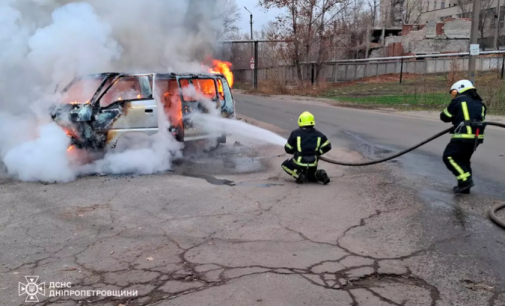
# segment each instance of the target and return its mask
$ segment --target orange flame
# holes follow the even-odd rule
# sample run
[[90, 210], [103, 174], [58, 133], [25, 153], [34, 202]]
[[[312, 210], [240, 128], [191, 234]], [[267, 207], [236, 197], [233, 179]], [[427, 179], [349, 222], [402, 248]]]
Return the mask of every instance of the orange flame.
[[229, 84], [230, 88], [233, 86], [234, 78], [233, 74], [230, 69], [232, 65], [231, 63], [217, 60], [213, 60], [213, 68], [209, 69], [209, 72], [214, 73], [220, 73], [224, 75], [226, 79]]
[[74, 149], [74, 145], [73, 145], [69, 147], [68, 146], [67, 152], [69, 152]]

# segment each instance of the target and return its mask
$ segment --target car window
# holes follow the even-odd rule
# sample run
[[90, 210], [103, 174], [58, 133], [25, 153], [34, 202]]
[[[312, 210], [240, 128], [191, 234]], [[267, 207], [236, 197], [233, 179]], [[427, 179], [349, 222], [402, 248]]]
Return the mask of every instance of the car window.
[[184, 90], [192, 85], [196, 91], [198, 93], [209, 99], [213, 100], [217, 98], [216, 85], [215, 80], [211, 78], [207, 79], [199, 79], [195, 78], [190, 80], [188, 79], [181, 79], [179, 80], [181, 88], [183, 95], [183, 100], [186, 102], [195, 101], [199, 100], [197, 95], [195, 95], [195, 92], [191, 90]]
[[83, 78], [72, 83], [69, 86], [62, 95], [62, 99], [64, 103], [78, 104], [89, 103], [89, 102], [102, 82], [103, 78], [99, 77], [96, 78]]
[[180, 100], [180, 96], [178, 84], [176, 79], [162, 80], [164, 79], [156, 79], [156, 86], [157, 90], [161, 98], [161, 102], [163, 105], [164, 112], [168, 117], [169, 121], [172, 126], [179, 126], [182, 121], [182, 112]]
[[190, 83], [188, 79], [180, 79], [180, 83], [181, 91], [183, 96], [183, 100], [186, 101], [194, 101], [195, 99], [193, 96], [192, 98], [191, 91], [187, 89], [190, 87]]
[[197, 90], [204, 94], [204, 96], [210, 99], [214, 99], [217, 98], [216, 85], [214, 79], [193, 79], [193, 83]]
[[113, 84], [107, 91], [100, 101], [100, 107], [106, 107], [115, 102], [123, 100], [139, 99], [143, 98], [142, 91], [138, 77], [122, 77]]

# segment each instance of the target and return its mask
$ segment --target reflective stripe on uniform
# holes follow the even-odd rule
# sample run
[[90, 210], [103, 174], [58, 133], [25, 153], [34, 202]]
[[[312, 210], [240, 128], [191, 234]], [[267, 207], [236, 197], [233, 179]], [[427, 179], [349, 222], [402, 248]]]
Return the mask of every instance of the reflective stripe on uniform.
[[324, 143], [323, 144], [321, 147], [322, 148], [330, 144], [330, 141], [328, 140]]
[[[467, 102], [461, 102], [461, 104], [464, 116], [465, 121], [470, 121], [470, 118], [468, 108]], [[467, 132], [467, 134], [472, 134], [472, 128], [470, 126], [466, 126]]]
[[448, 157], [449, 162], [456, 170], [460, 175], [457, 178], [457, 180], [461, 180], [466, 181], [469, 176], [470, 178], [470, 174], [469, 172], [465, 173], [461, 167], [455, 162], [451, 156]]
[[446, 109], [445, 108], [443, 112], [447, 117], [451, 118], [452, 116], [448, 110], [447, 108]]
[[461, 180], [465, 181], [471, 176], [469, 172], [465, 173], [457, 177], [457, 180]]
[[317, 160], [317, 156], [314, 163], [306, 164], [308, 163], [301, 163], [301, 157], [299, 157], [298, 160], [293, 159], [293, 161], [296, 165], [304, 167], [313, 167], [317, 166], [318, 162]]
[[[455, 134], [451, 137], [453, 138], [460, 139], [475, 139], [475, 135], [473, 134]], [[478, 139], [484, 139], [484, 135], [483, 134], [479, 134], [481, 135], [478, 135]]]
[[320, 150], [319, 149], [321, 142], [321, 137], [318, 137], [317, 141], [317, 145], [315, 150], [316, 152]]
[[299, 135], [297, 138], [297, 146], [298, 152], [302, 152], [301, 145], [301, 138]]
[[292, 170], [287, 167], [283, 165], [282, 164], [282, 168], [288, 173], [291, 174], [294, 178], [298, 178], [299, 177], [299, 173], [298, 175], [296, 168], [295, 170]]
[[287, 142], [285, 146], [290, 149], [293, 149], [293, 147], [288, 143]]

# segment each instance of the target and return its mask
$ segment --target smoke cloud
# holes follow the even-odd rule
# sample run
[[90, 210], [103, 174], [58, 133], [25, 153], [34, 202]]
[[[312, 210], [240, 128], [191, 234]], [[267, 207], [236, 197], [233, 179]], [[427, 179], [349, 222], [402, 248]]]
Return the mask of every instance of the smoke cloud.
[[220, 10], [226, 0], [193, 0], [177, 1], [155, 0], [96, 0], [80, 1], [58, 0], [2, 0], [0, 4], [0, 97], [0, 157], [10, 175], [22, 180], [67, 182], [81, 174], [96, 173], [122, 173], [126, 172], [149, 173], [169, 169], [171, 159], [179, 155], [181, 147], [170, 135], [158, 135], [146, 141], [133, 141], [136, 145], [119, 152], [109, 152], [101, 159], [84, 167], [75, 163], [67, 154], [68, 137], [49, 117], [48, 107], [60, 99], [57, 93], [76, 76], [107, 71], [136, 72], [199, 72], [207, 70], [199, 63], [214, 51], [214, 43], [223, 30]]

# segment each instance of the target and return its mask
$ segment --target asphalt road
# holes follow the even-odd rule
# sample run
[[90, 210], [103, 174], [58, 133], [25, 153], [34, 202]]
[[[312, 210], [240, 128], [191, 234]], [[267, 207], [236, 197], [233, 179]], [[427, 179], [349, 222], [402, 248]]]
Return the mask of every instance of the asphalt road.
[[[333, 142], [342, 147], [354, 149], [358, 138], [358, 143], [369, 143], [378, 148], [397, 151], [408, 148], [449, 127], [446, 123], [441, 122], [437, 115], [430, 118], [418, 118], [402, 114], [348, 108], [334, 107], [322, 103], [310, 104], [303, 100], [292, 100], [287, 97], [280, 99], [241, 95], [236, 95], [238, 102], [238, 108], [241, 114], [278, 126], [286, 130], [292, 130], [297, 127], [296, 120], [301, 112], [306, 110], [311, 112], [315, 115], [317, 122], [317, 128], [327, 134]], [[503, 189], [505, 170], [505, 129], [491, 127], [487, 129], [485, 145], [479, 147], [472, 160], [477, 186], [480, 182], [493, 183], [484, 187], [476, 186], [475, 191], [490, 192], [486, 188], [491, 187], [493, 192], [498, 191], [505, 196]], [[442, 163], [441, 156], [450, 136], [446, 135], [420, 148], [413, 153], [400, 160], [410, 171], [427, 176], [438, 183], [447, 184], [447, 188], [451, 187], [455, 180]]]
[[[435, 144], [395, 162], [363, 168], [348, 168], [321, 164], [329, 173], [332, 180], [328, 186], [313, 184], [298, 185], [280, 169], [281, 162], [288, 157], [279, 146], [261, 145], [232, 135], [227, 144], [210, 154], [189, 154], [174, 163], [172, 171], [153, 175], [87, 176], [66, 184], [29, 183], [17, 181], [0, 172], [0, 305], [213, 305], [217, 306], [258, 305], [378, 306], [393, 305], [505, 305], [505, 272], [503, 261], [505, 250], [505, 233], [484, 217], [485, 209], [501, 200], [499, 189], [504, 187], [499, 179], [502, 165], [492, 167], [493, 159], [499, 161], [488, 148], [479, 150], [475, 165], [479, 185], [470, 196], [456, 197], [451, 194], [452, 178], [437, 155], [444, 149]], [[366, 157], [383, 156], [414, 143], [444, 127], [436, 122], [363, 111], [259, 97], [236, 95], [239, 114], [247, 121], [286, 136], [295, 126], [300, 111], [311, 110], [316, 116], [318, 127], [329, 135], [334, 147], [328, 157], [356, 162]], [[38, 276], [37, 282], [39, 303], [25, 303], [28, 289], [26, 276]], [[112, 297], [108, 292], [135, 292], [135, 296]], [[50, 288], [51, 282], [65, 283], [66, 288]], [[491, 131], [488, 138], [503, 137], [497, 132]], [[60, 295], [65, 289], [74, 295]], [[485, 168], [495, 171], [486, 176]], [[412, 131], [411, 138], [402, 131]], [[101, 294], [90, 296], [97, 289]]]

